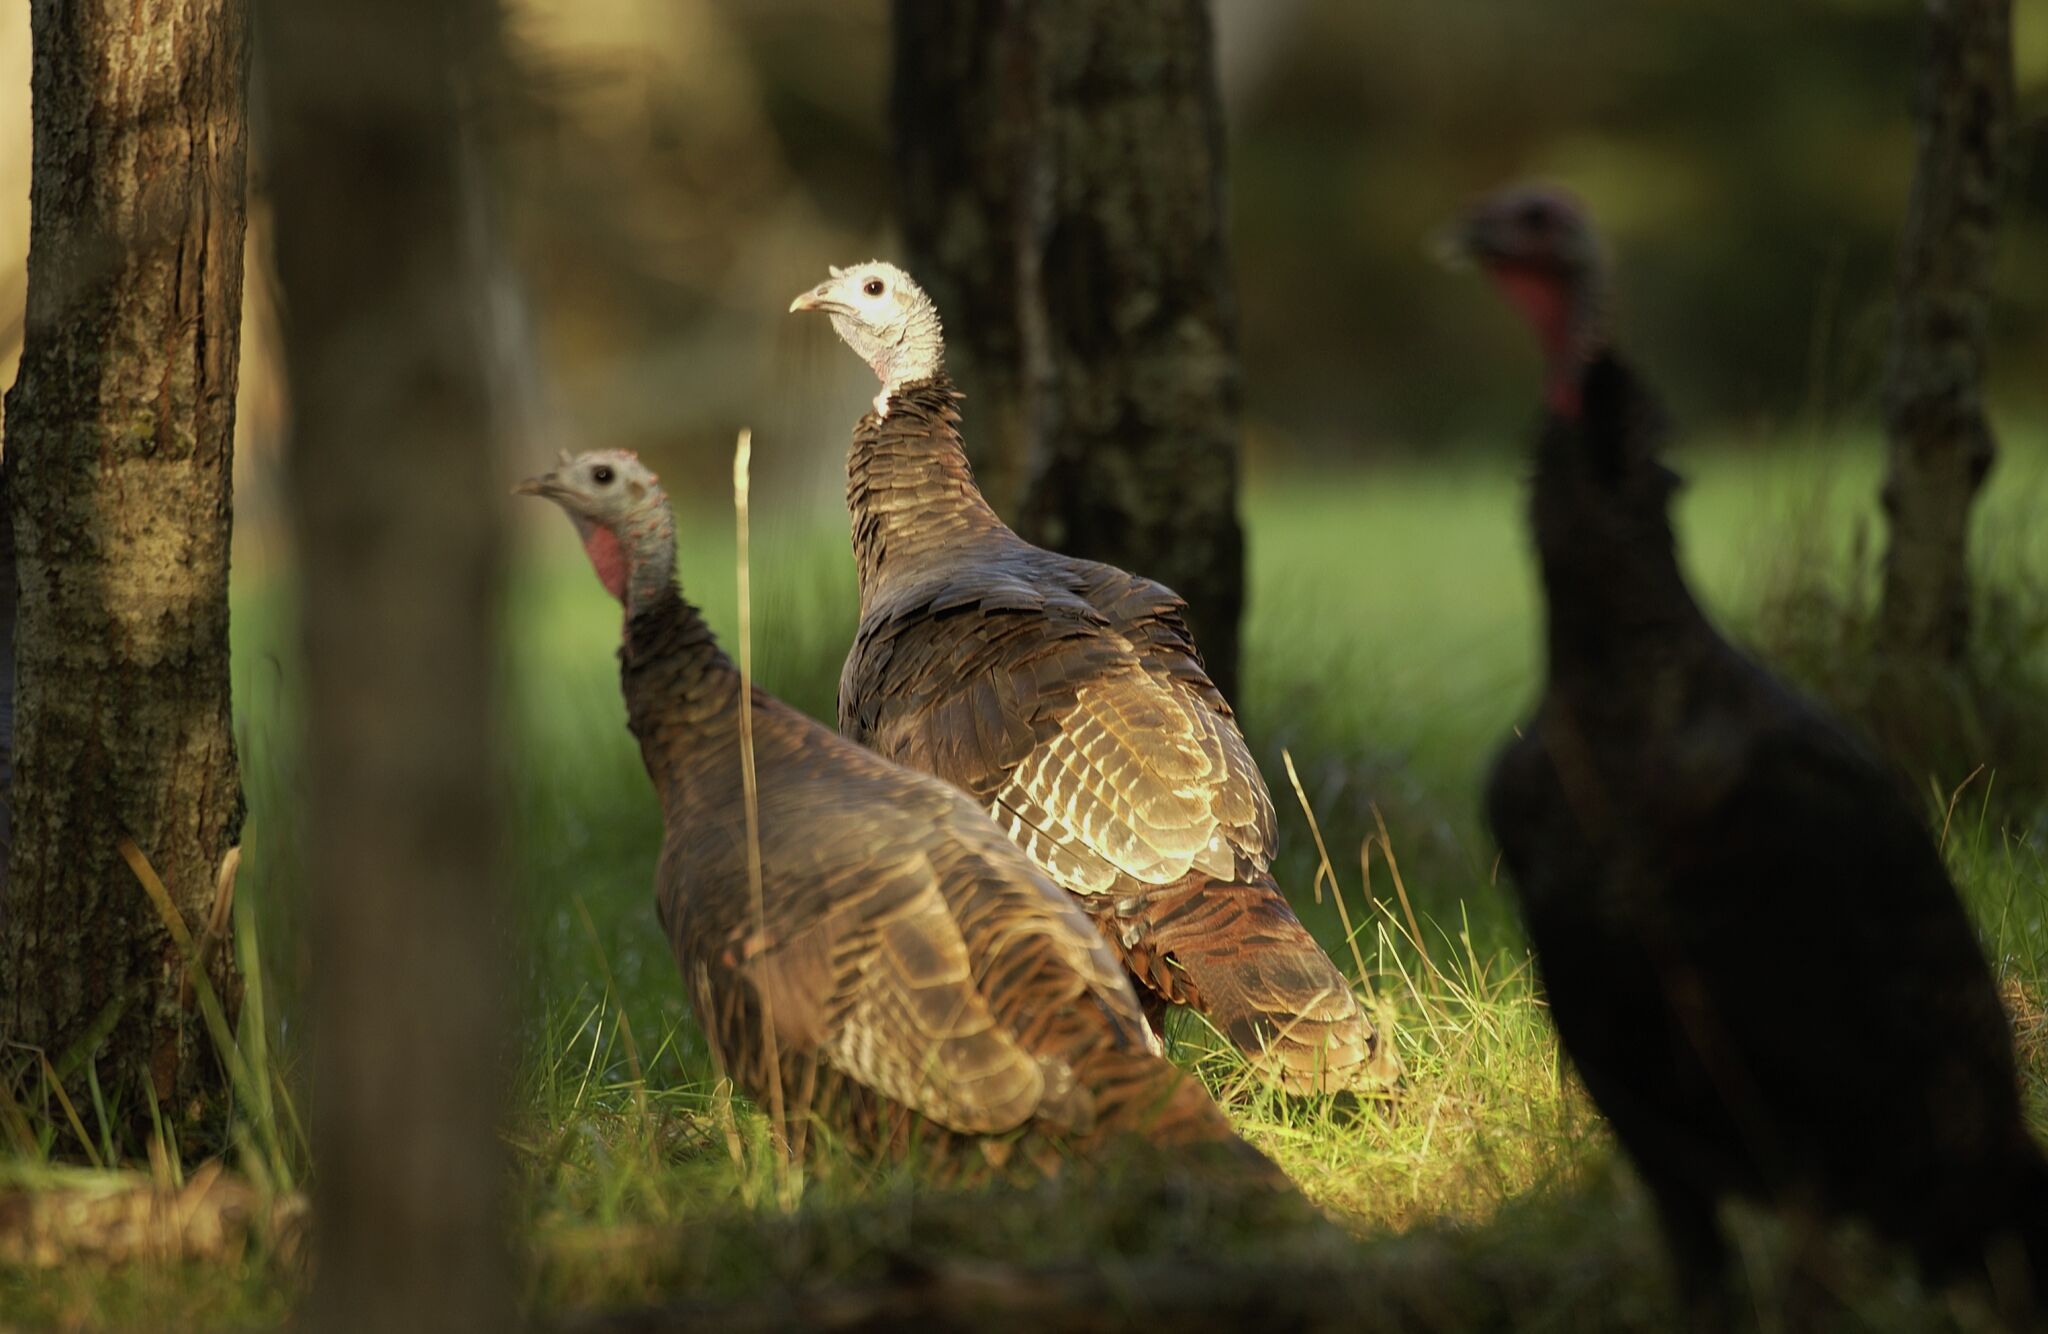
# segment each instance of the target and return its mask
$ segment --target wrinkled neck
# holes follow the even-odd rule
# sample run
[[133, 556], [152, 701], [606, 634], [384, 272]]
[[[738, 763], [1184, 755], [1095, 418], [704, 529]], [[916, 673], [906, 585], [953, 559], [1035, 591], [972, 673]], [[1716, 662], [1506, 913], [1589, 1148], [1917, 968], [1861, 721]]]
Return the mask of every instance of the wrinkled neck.
[[652, 544], [644, 555], [636, 558], [631, 567], [625, 602], [628, 619], [655, 605], [677, 588], [674, 570], [675, 558], [674, 538], [671, 532], [664, 541]]
[[898, 389], [888, 398], [886, 415], [870, 414], [857, 426], [848, 462], [848, 505], [863, 602], [885, 580], [910, 575], [959, 558], [962, 543], [981, 539], [1016, 540], [986, 502], [976, 484], [958, 432], [957, 396], [944, 372]]
[[652, 501], [613, 525], [578, 517], [576, 522], [587, 554], [603, 586], [623, 605], [628, 623], [638, 611], [655, 604], [675, 588], [676, 537], [673, 515], [658, 491]]
[[888, 401], [900, 391], [943, 376], [944, 347], [942, 326], [935, 307], [926, 300], [918, 300], [908, 311], [901, 325], [886, 331], [877, 330], [850, 314], [833, 313], [831, 320], [840, 337], [866, 360], [881, 384], [875, 400], [877, 416], [888, 416]]
[[936, 311], [928, 306], [921, 306], [911, 312], [899, 341], [881, 350], [872, 365], [881, 383], [877, 403], [883, 405], [910, 386], [939, 378], [943, 373], [943, 335]]

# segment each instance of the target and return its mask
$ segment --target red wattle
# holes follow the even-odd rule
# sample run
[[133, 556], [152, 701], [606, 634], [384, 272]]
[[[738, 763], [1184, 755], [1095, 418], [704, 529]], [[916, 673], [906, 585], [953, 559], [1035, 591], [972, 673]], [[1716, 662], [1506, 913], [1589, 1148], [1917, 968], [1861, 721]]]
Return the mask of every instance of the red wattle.
[[1550, 411], [1564, 417], [1575, 418], [1580, 412], [1579, 367], [1574, 347], [1574, 313], [1571, 293], [1557, 274], [1542, 268], [1503, 264], [1490, 268], [1490, 275], [1506, 299], [1520, 312], [1537, 334], [1546, 363], [1545, 402]]
[[1517, 308], [1536, 331], [1546, 350], [1568, 339], [1570, 322], [1570, 304], [1563, 285], [1554, 274], [1531, 268], [1503, 265], [1492, 269], [1492, 276], [1506, 298]]
[[592, 525], [584, 537], [585, 549], [604, 587], [619, 601], [625, 602], [628, 575], [628, 562], [618, 537], [610, 528], [602, 525]]
[[1545, 392], [1546, 408], [1556, 416], [1574, 421], [1580, 416], [1582, 408], [1581, 382], [1576, 368], [1568, 363], [1551, 372]]

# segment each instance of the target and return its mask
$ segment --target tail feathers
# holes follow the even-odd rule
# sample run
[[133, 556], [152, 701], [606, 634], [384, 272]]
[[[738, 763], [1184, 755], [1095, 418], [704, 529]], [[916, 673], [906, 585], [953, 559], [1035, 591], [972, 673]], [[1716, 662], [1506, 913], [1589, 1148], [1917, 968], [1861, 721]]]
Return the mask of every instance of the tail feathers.
[[1226, 1034], [1268, 1079], [1291, 1094], [1386, 1089], [1397, 1083], [1402, 1069], [1387, 1035], [1376, 1032], [1344, 977], [1300, 922], [1274, 885], [1184, 884], [1145, 900], [1137, 943], [1128, 949], [1134, 972], [1168, 999], [1194, 1007]]
[[1094, 1128], [1097, 1113], [1094, 1096], [1065, 1061], [1042, 1055], [1038, 1062], [1044, 1077], [1044, 1090], [1035, 1114], [1038, 1120], [1071, 1134], [1086, 1134]]

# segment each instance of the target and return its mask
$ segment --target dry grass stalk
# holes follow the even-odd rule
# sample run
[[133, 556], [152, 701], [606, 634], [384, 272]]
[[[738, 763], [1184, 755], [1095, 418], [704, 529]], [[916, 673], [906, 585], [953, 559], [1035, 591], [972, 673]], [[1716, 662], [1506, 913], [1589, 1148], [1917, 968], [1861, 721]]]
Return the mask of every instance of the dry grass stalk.
[[[753, 728], [752, 694], [749, 502], [750, 490], [751, 429], [740, 430], [733, 460], [733, 484], [736, 526], [740, 743], [746, 824], [749, 889], [755, 939], [765, 948], [768, 937], [765, 916]], [[776, 1135], [782, 1138], [790, 1125], [781, 1074], [775, 1024], [768, 990], [761, 988], [756, 990], [762, 1010], [762, 1027], [767, 1053], [769, 1110]], [[777, 1193], [785, 1207], [793, 1207], [798, 1193], [796, 1169], [786, 1153], [776, 1164]]]

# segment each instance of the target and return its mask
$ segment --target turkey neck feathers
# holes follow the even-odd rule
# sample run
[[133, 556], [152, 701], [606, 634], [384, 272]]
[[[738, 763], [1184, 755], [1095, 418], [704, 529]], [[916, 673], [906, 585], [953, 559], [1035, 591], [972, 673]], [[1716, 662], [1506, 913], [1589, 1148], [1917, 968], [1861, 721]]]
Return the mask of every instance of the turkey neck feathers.
[[721, 648], [698, 609], [672, 584], [630, 612], [620, 653], [622, 689], [627, 703], [629, 728], [640, 743], [646, 766], [657, 784], [682, 781], [693, 762], [705, 762], [713, 751], [737, 742], [737, 712], [733, 701], [740, 682], [737, 669]]
[[863, 602], [886, 579], [960, 559], [962, 544], [994, 536], [1017, 541], [980, 494], [958, 432], [960, 396], [944, 372], [900, 388], [888, 398], [888, 415], [867, 414], [857, 428], [848, 461], [848, 505]]
[[1530, 508], [1547, 608], [1548, 659], [1553, 682], [1569, 694], [1586, 694], [1588, 704], [1610, 699], [1614, 674], [1653, 670], [1712, 633], [1685, 582], [1677, 560], [1668, 510], [1679, 479], [1655, 457], [1664, 426], [1652, 394], [1619, 358], [1603, 350], [1592, 358], [1580, 376], [1580, 412], [1547, 414], [1537, 450]]

